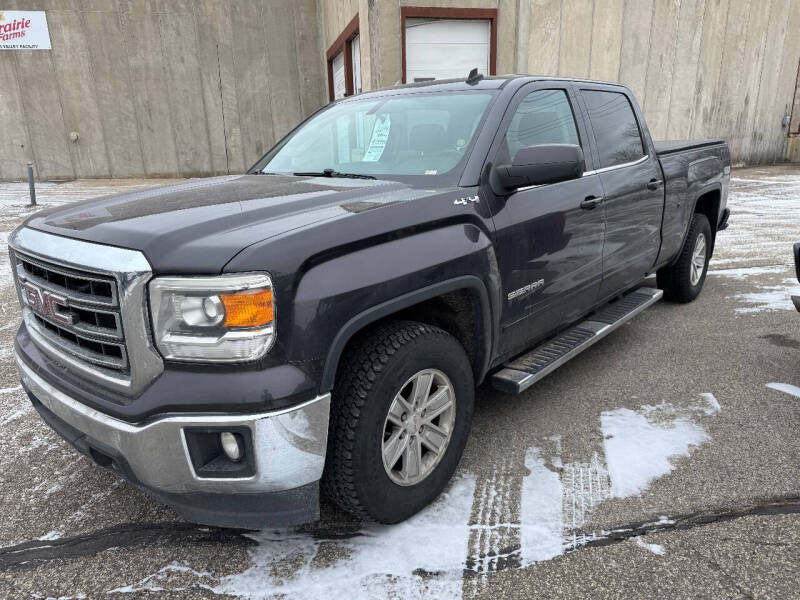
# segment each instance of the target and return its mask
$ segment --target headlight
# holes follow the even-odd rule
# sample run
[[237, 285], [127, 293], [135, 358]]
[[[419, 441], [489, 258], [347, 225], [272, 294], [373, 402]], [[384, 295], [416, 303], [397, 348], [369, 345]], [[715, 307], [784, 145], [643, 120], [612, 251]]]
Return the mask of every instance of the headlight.
[[271, 279], [267, 274], [249, 273], [208, 277], [166, 277], [154, 279], [150, 284], [150, 303], [156, 345], [165, 358], [186, 361], [234, 362], [251, 361], [260, 358], [271, 348], [275, 338], [275, 308]]

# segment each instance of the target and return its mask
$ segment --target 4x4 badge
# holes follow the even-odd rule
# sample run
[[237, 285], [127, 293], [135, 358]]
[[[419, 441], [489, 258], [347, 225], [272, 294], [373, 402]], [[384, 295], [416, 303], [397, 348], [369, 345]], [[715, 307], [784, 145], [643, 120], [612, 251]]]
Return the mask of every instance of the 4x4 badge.
[[476, 195], [467, 197], [463, 197], [454, 201], [454, 205], [467, 205], [468, 202], [475, 203], [479, 202], [479, 197], [476, 193]]

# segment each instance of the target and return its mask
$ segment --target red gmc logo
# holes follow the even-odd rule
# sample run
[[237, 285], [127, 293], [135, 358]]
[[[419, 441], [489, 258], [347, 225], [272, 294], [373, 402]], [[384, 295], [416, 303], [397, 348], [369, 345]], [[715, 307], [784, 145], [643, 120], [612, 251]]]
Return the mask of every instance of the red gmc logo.
[[58, 323], [69, 325], [73, 324], [74, 318], [70, 313], [65, 314], [59, 311], [68, 307], [68, 302], [66, 298], [60, 295], [42, 289], [35, 285], [28, 282], [23, 282], [22, 287], [22, 294], [26, 303], [33, 311]]

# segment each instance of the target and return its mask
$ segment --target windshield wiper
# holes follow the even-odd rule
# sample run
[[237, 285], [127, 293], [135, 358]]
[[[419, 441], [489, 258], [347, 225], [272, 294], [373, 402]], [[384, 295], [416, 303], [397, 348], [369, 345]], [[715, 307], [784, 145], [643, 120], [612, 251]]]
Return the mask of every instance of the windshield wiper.
[[343, 178], [366, 179], [374, 180], [376, 177], [364, 174], [348, 173], [342, 173], [330, 168], [327, 168], [320, 172], [296, 172], [292, 175], [299, 176], [311, 176], [332, 177]]

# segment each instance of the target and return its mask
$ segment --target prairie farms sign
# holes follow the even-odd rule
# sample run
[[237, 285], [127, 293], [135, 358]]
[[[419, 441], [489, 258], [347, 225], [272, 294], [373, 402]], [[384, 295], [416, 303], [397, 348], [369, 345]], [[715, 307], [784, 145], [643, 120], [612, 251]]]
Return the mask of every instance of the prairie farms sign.
[[0, 9], [0, 50], [51, 50], [51, 44], [45, 11], [6, 11]]

